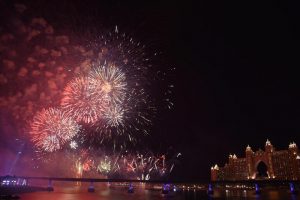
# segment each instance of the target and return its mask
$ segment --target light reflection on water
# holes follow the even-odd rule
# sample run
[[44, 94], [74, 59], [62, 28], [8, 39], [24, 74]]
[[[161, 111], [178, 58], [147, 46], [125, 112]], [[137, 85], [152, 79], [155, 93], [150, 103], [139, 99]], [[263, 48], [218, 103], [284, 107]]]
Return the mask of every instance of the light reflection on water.
[[22, 200], [89, 200], [132, 200], [130, 199], [139, 200], [166, 200], [164, 199], [173, 200], [196, 200], [205, 199], [212, 200], [216, 199], [220, 200], [224, 199], [233, 200], [241, 199], [250, 200], [300, 200], [300, 193], [298, 196], [290, 194], [287, 190], [271, 190], [263, 191], [261, 195], [256, 195], [253, 190], [243, 191], [244, 190], [230, 191], [220, 191], [216, 190], [213, 196], [208, 196], [204, 190], [200, 190], [196, 191], [192, 190], [173, 193], [169, 195], [164, 195], [158, 190], [152, 190], [136, 189], [133, 194], [127, 193], [127, 188], [116, 188], [114, 189], [106, 187], [94, 188], [97, 190], [93, 193], [88, 193], [86, 187], [56, 187], [54, 192], [40, 192], [24, 194], [20, 195]]

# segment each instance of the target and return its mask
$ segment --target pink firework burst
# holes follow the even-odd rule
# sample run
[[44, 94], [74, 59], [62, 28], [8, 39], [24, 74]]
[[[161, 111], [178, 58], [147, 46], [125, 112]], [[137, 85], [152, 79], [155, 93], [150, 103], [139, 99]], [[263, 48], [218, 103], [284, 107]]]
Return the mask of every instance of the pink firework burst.
[[94, 123], [101, 118], [106, 103], [103, 97], [104, 96], [101, 90], [97, 90], [96, 86], [90, 80], [89, 78], [85, 77], [79, 77], [72, 80], [66, 87], [63, 93], [63, 97], [61, 101], [61, 105], [63, 109], [67, 111], [68, 113], [74, 117], [77, 122], [82, 122], [87, 124], [90, 123]]
[[67, 113], [55, 108], [50, 108], [48, 109], [44, 109], [36, 114], [30, 126], [30, 130], [31, 140], [35, 145], [39, 149], [49, 152], [53, 152], [62, 148], [65, 143], [73, 138], [79, 131], [80, 127]]

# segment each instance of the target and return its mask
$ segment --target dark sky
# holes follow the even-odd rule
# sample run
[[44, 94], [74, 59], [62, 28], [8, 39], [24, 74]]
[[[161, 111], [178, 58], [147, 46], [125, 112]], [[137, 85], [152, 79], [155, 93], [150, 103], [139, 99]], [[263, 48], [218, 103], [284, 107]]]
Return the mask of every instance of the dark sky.
[[[279, 4], [269, 1], [257, 3], [253, 2], [234, 2], [226, 4], [221, 2], [203, 1], [197, 3], [175, 3], [171, 1], [163, 3], [153, 3], [146, 5], [139, 5], [147, 11], [140, 15], [146, 16], [145, 24], [140, 31], [150, 28], [149, 38], [159, 32], [158, 40], [165, 45], [163, 50], [169, 55], [169, 61], [177, 66], [174, 98], [175, 108], [161, 128], [166, 140], [176, 148], [181, 150], [184, 155], [176, 171], [179, 177], [185, 179], [208, 179], [210, 166], [215, 163], [224, 164], [228, 157], [228, 153], [235, 153], [239, 156], [243, 156], [246, 145], [250, 144], [254, 149], [263, 148], [268, 137], [277, 149], [287, 148], [290, 141], [299, 142], [299, 81], [297, 71], [298, 64], [299, 27], [297, 23], [299, 15], [292, 4]], [[130, 11], [134, 13], [135, 8], [131, 7]]]
[[285, 148], [291, 140], [299, 141], [299, 80], [297, 76], [299, 36], [299, 27], [296, 22], [299, 18], [292, 5], [280, 5], [270, 1], [266, 1], [258, 3], [235, 2], [225, 5], [213, 3], [204, 3], [197, 5], [189, 5], [182, 16], [181, 32], [179, 37], [180, 45], [173, 49], [180, 49], [184, 51], [182, 60], [177, 60], [180, 64], [178, 72], [177, 90], [178, 109], [175, 109], [177, 121], [182, 122], [174, 130], [181, 130], [182, 134], [177, 141], [181, 141], [188, 155], [190, 172], [199, 169], [202, 173], [196, 173], [195, 176], [206, 177], [208, 171], [205, 167], [210, 164], [217, 163], [223, 164], [229, 153], [235, 153], [239, 156], [243, 155], [245, 147], [248, 143], [255, 149], [264, 146], [265, 139], [269, 138], [274, 145], [280, 149]]
[[175, 105], [173, 110], [165, 115], [163, 119], [156, 124], [153, 137], [167, 146], [172, 146], [176, 151], [180, 151], [183, 155], [173, 174], [174, 178], [184, 180], [209, 180], [210, 166], [216, 163], [224, 165], [229, 153], [235, 153], [239, 156], [243, 156], [246, 145], [249, 144], [256, 150], [263, 147], [267, 137], [277, 149], [287, 148], [289, 142], [295, 141], [300, 144], [299, 111], [299, 74], [297, 73], [299, 65], [299, 13], [296, 6], [290, 2], [278, 3], [267, 1], [254, 2], [250, 1], [221, 2], [209, 1], [198, 1], [194, 3], [183, 1], [179, 3], [171, 0], [163, 1], [150, 1], [146, 3], [142, 1], [98, 1], [94, 0], [83, 3], [79, 1], [50, 1], [44, 7], [45, 1], [30, 1], [32, 5], [37, 7], [39, 12], [51, 19], [53, 24], [61, 25], [65, 21], [73, 19], [74, 24], [82, 23], [109, 26], [119, 25], [123, 30], [129, 32], [148, 44], [152, 44], [163, 52], [167, 63], [176, 67], [174, 83], [175, 87], [173, 99]]
[[183, 153], [181, 163], [176, 169], [174, 176], [183, 179], [192, 179], [197, 180], [208, 179], [211, 165], [217, 163], [224, 165], [229, 153], [235, 153], [239, 156], [243, 156], [246, 145], [250, 144], [254, 149], [263, 148], [267, 137], [279, 149], [287, 148], [290, 141], [299, 142], [299, 81], [297, 71], [298, 64], [299, 27], [297, 23], [299, 16], [295, 9], [298, 5], [286, 4], [279, 4], [269, 1], [257, 3], [253, 2], [233, 2], [226, 4], [221, 2], [203, 1], [197, 3], [175, 3], [170, 0], [164, 3], [138, 4], [127, 9], [132, 13], [139, 9], [146, 10], [140, 15], [145, 17], [144, 25], [137, 31], [147, 30], [150, 39], [154, 34], [160, 43], [164, 44], [163, 50], [168, 56], [169, 61], [177, 67], [174, 98], [175, 108], [169, 115], [160, 128], [164, 135], [164, 139]]

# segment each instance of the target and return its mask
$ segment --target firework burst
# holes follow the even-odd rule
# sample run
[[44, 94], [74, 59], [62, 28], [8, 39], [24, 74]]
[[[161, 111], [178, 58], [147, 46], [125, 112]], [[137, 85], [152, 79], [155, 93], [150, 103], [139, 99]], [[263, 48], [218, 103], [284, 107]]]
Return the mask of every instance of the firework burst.
[[106, 101], [110, 104], [122, 104], [126, 95], [126, 77], [124, 73], [118, 68], [115, 66], [104, 64], [106, 65], [99, 66], [94, 68], [89, 75], [89, 79], [94, 87], [94, 91], [96, 95], [101, 94]]
[[[57, 175], [56, 165], [60, 164], [57, 160], [64, 158], [61, 168], [68, 170], [74, 168], [76, 172], [76, 177], [82, 177], [87, 173], [96, 172], [113, 176], [117, 172], [124, 177], [144, 179], [148, 179], [156, 174], [165, 175], [168, 171], [168, 164], [164, 163], [162, 158], [151, 155], [132, 154], [122, 155], [123, 150], [130, 150], [130, 147], [136, 147], [142, 139], [142, 136], [148, 135], [154, 117], [158, 116], [162, 117], [159, 112], [166, 107], [171, 108], [173, 104], [171, 98], [173, 86], [167, 77], [171, 72], [160, 57], [161, 53], [156, 50], [152, 42], [150, 49], [132, 37], [124, 33], [120, 33], [117, 27], [112, 31], [99, 30], [93, 35], [90, 29], [86, 29], [78, 35], [74, 32], [58, 29], [43, 18], [31, 18], [24, 13], [22, 15], [18, 12], [13, 11], [5, 14], [4, 26], [10, 29], [0, 29], [1, 54], [0, 83], [2, 91], [0, 97], [0, 108], [9, 111], [17, 122], [18, 130], [23, 130], [27, 126], [30, 139], [34, 145], [38, 160], [45, 164], [45, 168]], [[122, 150], [115, 156], [117, 148]], [[18, 131], [20, 136], [24, 131]], [[29, 126], [24, 122], [30, 121]], [[46, 108], [39, 112], [40, 108]], [[101, 152], [101, 156], [95, 154]], [[88, 39], [83, 42], [82, 38]]]
[[154, 89], [158, 89], [163, 92], [159, 98], [163, 98], [164, 103], [166, 102], [170, 108], [172, 104], [171, 100], [167, 96], [171, 95], [171, 90], [173, 86], [166, 84], [167, 80], [167, 73], [162, 70], [157, 70], [156, 65], [152, 60], [158, 58], [159, 53], [156, 52], [151, 55], [147, 54], [146, 46], [126, 35], [119, 33], [117, 26], [115, 30], [104, 35], [99, 36], [89, 44], [88, 48], [96, 52], [93, 62], [98, 64], [93, 64], [91, 73], [89, 75], [97, 85], [99, 91], [103, 92], [108, 103], [106, 108], [102, 114], [102, 118], [93, 124], [99, 137], [98, 141], [111, 146], [125, 148], [129, 144], [137, 144], [143, 135], [148, 135], [153, 120], [162, 106], [156, 97], [158, 93], [153, 94]]
[[126, 110], [120, 105], [116, 104], [112, 104], [107, 108], [105, 113], [104, 114], [104, 119], [108, 122], [106, 122], [108, 127], [111, 127], [124, 126], [124, 117]]
[[105, 158], [104, 159], [100, 161], [99, 165], [97, 166], [97, 170], [102, 174], [106, 174], [106, 176], [109, 172], [110, 174], [111, 168], [111, 162], [108, 157], [109, 156], [105, 156]]
[[105, 106], [105, 102], [103, 98], [102, 91], [96, 90], [95, 85], [91, 83], [90, 79], [86, 77], [77, 77], [68, 84], [65, 89], [63, 93], [63, 97], [61, 103], [62, 108], [75, 118], [77, 122], [89, 123], [93, 123], [99, 120], [100, 116], [103, 111]]
[[74, 141], [69, 142], [71, 143], [69, 144], [71, 149], [77, 149], [78, 145], [76, 141], [72, 140]]
[[63, 145], [68, 141], [72, 139], [80, 130], [80, 126], [68, 115], [64, 112], [58, 109], [54, 108], [44, 109], [40, 112], [37, 113], [32, 122], [30, 126], [30, 131], [31, 139], [34, 143], [36, 147], [47, 152], [52, 152], [61, 149], [62, 145]]

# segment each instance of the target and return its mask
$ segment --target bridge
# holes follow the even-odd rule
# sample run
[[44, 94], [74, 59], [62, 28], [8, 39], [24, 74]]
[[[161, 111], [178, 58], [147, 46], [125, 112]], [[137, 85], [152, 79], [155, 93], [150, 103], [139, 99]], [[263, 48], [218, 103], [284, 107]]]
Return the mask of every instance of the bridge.
[[[132, 193], [133, 192], [133, 188], [132, 183], [153, 183], [162, 184], [162, 190], [163, 192], [167, 192], [167, 190], [170, 190], [170, 181], [164, 180], [148, 180], [126, 179], [110, 179], [88, 178], [74, 178], [52, 177], [41, 177], [21, 176], [4, 176], [0, 177], [0, 187], [3, 186], [17, 186], [15, 185], [21, 186], [16, 182], [20, 182], [16, 180], [22, 180], [22, 185], [25, 186], [29, 185], [30, 180], [43, 180], [48, 181], [48, 185], [47, 190], [50, 191], [54, 191], [54, 189], [52, 183], [53, 181], [68, 182], [86, 182], [90, 183], [90, 187], [89, 185], [88, 190], [90, 192], [94, 192], [95, 190], [94, 185], [92, 184], [97, 183], [128, 183], [129, 187], [128, 192]], [[26, 184], [23, 183], [25, 182]]]
[[58, 181], [75, 182], [102, 182], [106, 183], [111, 182], [131, 182], [148, 183], [160, 183], [169, 182], [171, 181], [163, 180], [146, 180], [128, 179], [108, 179], [90, 178], [72, 178], [54, 177], [32, 177], [22, 176], [18, 176], [18, 178], [20, 178], [30, 180], [45, 180]]

